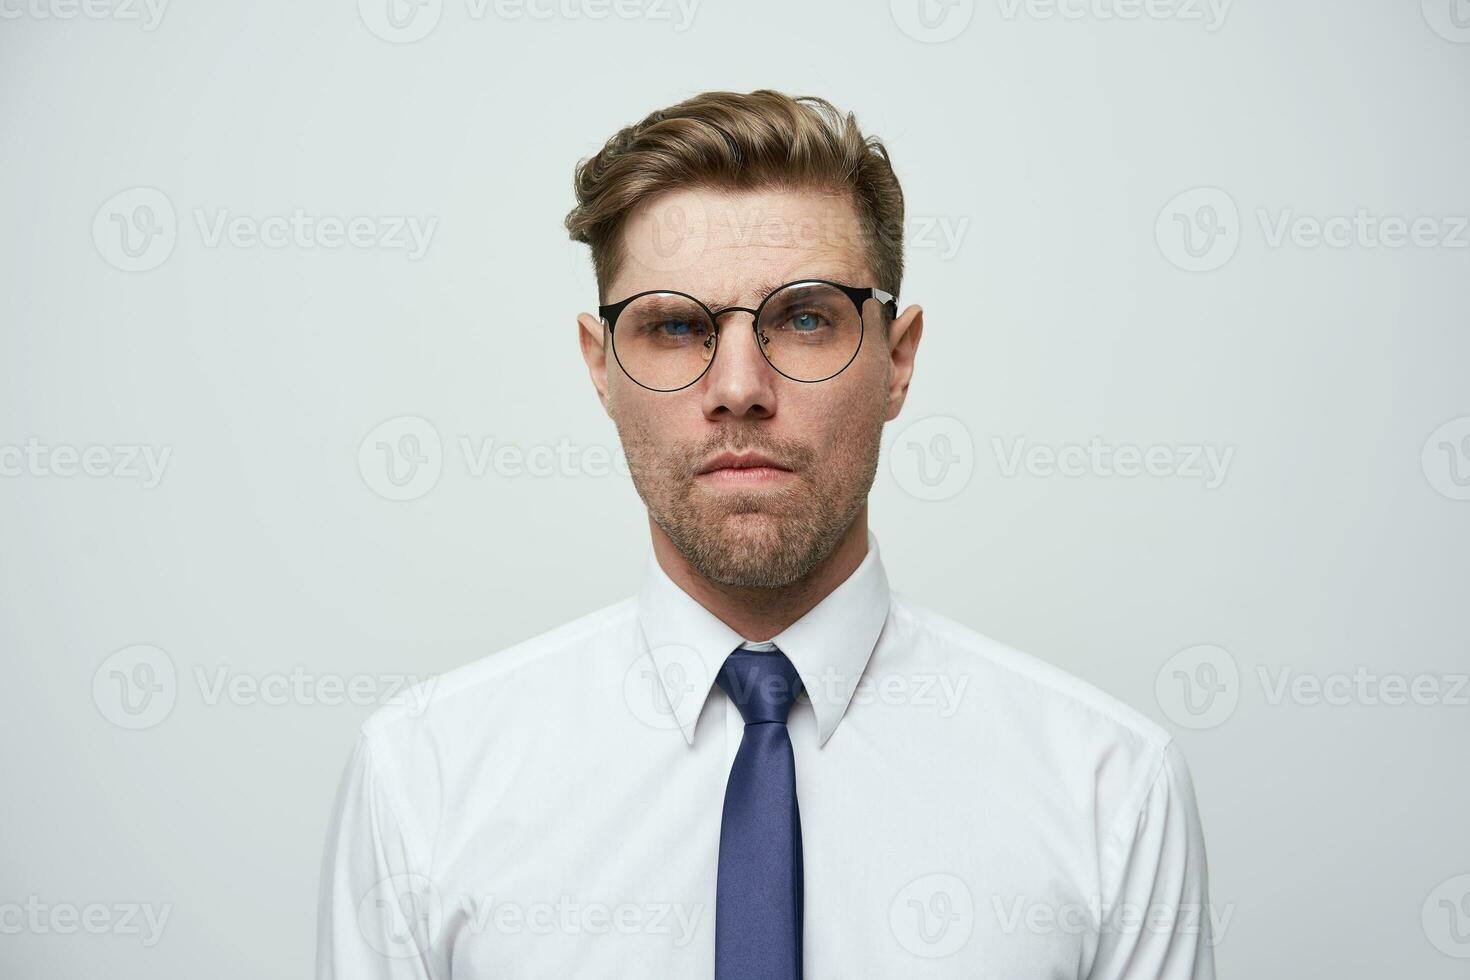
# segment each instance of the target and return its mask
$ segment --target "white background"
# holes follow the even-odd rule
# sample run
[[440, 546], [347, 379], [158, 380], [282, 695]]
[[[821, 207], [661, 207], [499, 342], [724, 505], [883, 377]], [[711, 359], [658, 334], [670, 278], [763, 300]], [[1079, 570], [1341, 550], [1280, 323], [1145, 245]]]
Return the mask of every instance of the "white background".
[[[908, 270], [900, 300], [924, 305], [927, 324], [908, 406], [887, 432], [871, 518], [897, 591], [1088, 679], [1176, 731], [1193, 768], [1209, 847], [1214, 901], [1232, 916], [1216, 951], [1222, 977], [1458, 978], [1470, 951], [1470, 719], [1465, 595], [1470, 594], [1470, 342], [1467, 327], [1470, 8], [1461, 0], [1251, 3], [953, 2], [845, 4], [624, 0], [621, 9], [427, 0], [393, 27], [384, 0], [294, 4], [0, 0], [0, 465], [0, 778], [0, 972], [9, 977], [289, 977], [311, 972], [318, 865], [330, 802], [358, 723], [401, 676], [440, 673], [635, 592], [648, 544], [644, 512], [627, 478], [557, 461], [541, 476], [474, 460], [487, 443], [595, 463], [618, 445], [577, 353], [574, 315], [597, 303], [587, 254], [562, 231], [573, 166], [622, 125], [700, 90], [769, 88], [830, 98], [887, 141], [908, 198]], [[211, 234], [221, 219], [268, 231], [298, 209], [313, 225], [367, 218], [364, 245], [301, 233], [273, 247]], [[1094, 442], [1106, 450], [1159, 447], [1166, 473], [1130, 475], [1091, 460], [1064, 474], [1043, 455]], [[399, 449], [420, 434], [419, 482], [393, 488], [377, 442]], [[396, 217], [433, 227], [421, 255], [391, 232]], [[160, 937], [123, 919], [128, 905], [169, 915]], [[91, 904], [107, 907], [93, 932], [64, 924]], [[331, 683], [367, 685], [359, 703], [333, 703]], [[1189, 456], [1209, 450], [1229, 463], [1214, 474]]]

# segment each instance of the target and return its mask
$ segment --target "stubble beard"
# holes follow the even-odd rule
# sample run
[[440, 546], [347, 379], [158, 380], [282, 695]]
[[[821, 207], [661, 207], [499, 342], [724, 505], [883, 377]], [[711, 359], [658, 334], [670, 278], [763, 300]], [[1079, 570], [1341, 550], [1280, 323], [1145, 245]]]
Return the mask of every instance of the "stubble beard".
[[[652, 518], [694, 570], [709, 581], [731, 588], [754, 590], [785, 589], [809, 576], [835, 549], [864, 505], [877, 472], [881, 426], [859, 432], [851, 429], [832, 456], [842, 464], [821, 475], [812, 464], [814, 453], [803, 445], [748, 438], [747, 429], [690, 450], [683, 449], [657, 456], [640, 433], [618, 426], [634, 483]], [[736, 452], [757, 449], [795, 470], [782, 487], [747, 491], [726, 489], [716, 492], [700, 486], [694, 475], [704, 458], [726, 449]]]

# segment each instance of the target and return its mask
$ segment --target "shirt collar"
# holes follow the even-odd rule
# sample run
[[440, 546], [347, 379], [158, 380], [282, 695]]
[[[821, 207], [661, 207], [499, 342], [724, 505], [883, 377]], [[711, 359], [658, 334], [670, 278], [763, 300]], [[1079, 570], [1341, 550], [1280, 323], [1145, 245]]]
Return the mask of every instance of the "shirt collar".
[[[875, 535], [869, 529], [867, 554], [853, 573], [806, 614], [770, 640], [794, 663], [805, 689], [799, 699], [810, 701], [816, 718], [819, 746], [826, 743], [845, 713], [883, 627], [890, 607], [890, 591]], [[747, 641], [677, 585], [660, 566], [650, 546], [646, 578], [637, 600], [639, 622], [669, 707], [687, 743], [693, 744], [695, 725], [726, 656]]]

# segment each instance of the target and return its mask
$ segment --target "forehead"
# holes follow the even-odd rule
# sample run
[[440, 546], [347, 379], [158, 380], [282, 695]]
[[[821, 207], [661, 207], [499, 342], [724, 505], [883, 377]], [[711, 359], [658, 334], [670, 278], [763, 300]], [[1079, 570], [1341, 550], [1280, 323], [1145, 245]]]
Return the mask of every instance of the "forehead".
[[744, 191], [697, 187], [673, 190], [645, 201], [629, 215], [622, 233], [622, 264], [607, 292], [609, 302], [646, 290], [671, 289], [695, 295], [712, 307], [755, 304], [770, 288], [807, 277], [831, 279], [854, 285], [872, 285], [862, 228], [848, 194], [790, 187]]

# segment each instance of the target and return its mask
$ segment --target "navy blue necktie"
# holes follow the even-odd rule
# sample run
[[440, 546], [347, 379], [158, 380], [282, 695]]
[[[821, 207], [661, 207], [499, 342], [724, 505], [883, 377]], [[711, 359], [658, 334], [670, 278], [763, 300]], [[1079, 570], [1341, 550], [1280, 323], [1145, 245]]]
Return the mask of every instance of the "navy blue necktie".
[[793, 751], [786, 721], [802, 682], [793, 664], [778, 650], [763, 652], [740, 648], [729, 655], [715, 680], [739, 708], [746, 725], [726, 787], [720, 837], [716, 906], [716, 980], [801, 980], [802, 968], [803, 859]]

